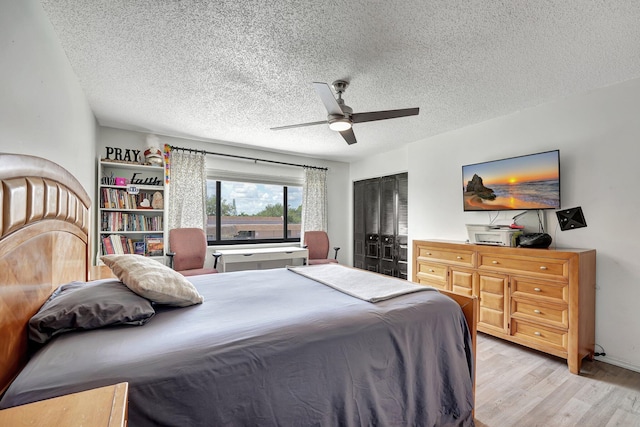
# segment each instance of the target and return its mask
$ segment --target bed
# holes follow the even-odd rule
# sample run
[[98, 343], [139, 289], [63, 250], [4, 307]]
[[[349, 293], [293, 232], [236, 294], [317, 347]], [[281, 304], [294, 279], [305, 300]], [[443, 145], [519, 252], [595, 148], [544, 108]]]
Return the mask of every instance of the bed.
[[[430, 290], [409, 293], [371, 303], [288, 269], [237, 272], [189, 277], [189, 283], [205, 301], [182, 308], [155, 304], [154, 313], [142, 326], [120, 325], [60, 333], [36, 348], [27, 338], [28, 321], [61, 285], [88, 279], [90, 245], [89, 236], [90, 199], [79, 183], [60, 166], [36, 157], [1, 154], [0, 161], [2, 208], [0, 239], [0, 386], [3, 393], [0, 409], [124, 381], [129, 383], [129, 422], [131, 426], [226, 425], [414, 426], [473, 425], [475, 329], [477, 299]], [[118, 279], [105, 279], [82, 286], [85, 291], [91, 286], [124, 286]]]

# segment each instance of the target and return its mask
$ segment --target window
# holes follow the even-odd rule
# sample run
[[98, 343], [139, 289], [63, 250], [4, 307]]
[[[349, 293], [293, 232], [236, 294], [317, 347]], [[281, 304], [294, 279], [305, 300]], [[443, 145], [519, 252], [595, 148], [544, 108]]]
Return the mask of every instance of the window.
[[[300, 241], [302, 203], [302, 187], [298, 185], [287, 185], [223, 180], [207, 179], [207, 239], [209, 244], [219, 244], [281, 242]], [[287, 206], [287, 211], [285, 216], [283, 206]]]

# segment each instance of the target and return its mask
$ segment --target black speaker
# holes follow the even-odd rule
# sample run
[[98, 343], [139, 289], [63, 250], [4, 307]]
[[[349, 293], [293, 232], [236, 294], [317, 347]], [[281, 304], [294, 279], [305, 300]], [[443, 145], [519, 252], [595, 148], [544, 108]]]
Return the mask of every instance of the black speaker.
[[552, 244], [552, 239], [550, 235], [546, 233], [531, 233], [527, 234], [523, 234], [518, 237], [518, 247], [529, 248], [547, 248]]
[[570, 230], [585, 227], [587, 226], [581, 207], [577, 207], [575, 208], [567, 209], [556, 211], [557, 218], [562, 231]]

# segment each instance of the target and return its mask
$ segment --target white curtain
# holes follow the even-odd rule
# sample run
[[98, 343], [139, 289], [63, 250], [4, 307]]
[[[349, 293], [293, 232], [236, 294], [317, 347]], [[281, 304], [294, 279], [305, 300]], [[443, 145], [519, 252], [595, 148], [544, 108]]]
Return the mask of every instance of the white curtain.
[[205, 231], [206, 219], [206, 159], [203, 153], [182, 152], [178, 150], [171, 150], [170, 161], [170, 199], [168, 217], [168, 229], [190, 227], [201, 228]]
[[309, 168], [305, 168], [305, 174], [303, 188], [301, 239], [304, 242], [304, 231], [327, 231], [327, 186], [326, 181], [327, 171], [322, 169]]

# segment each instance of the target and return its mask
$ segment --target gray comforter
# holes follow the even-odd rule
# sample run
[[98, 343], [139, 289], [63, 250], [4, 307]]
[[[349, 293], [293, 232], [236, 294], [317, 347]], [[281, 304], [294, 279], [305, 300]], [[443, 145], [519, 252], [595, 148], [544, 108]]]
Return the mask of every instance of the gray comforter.
[[373, 304], [357, 299], [284, 269], [199, 276], [190, 278], [205, 298], [204, 304], [183, 308], [160, 308], [155, 317], [144, 326], [134, 327], [125, 326], [62, 334], [39, 351], [10, 387], [0, 403], [0, 407], [7, 407], [124, 381], [129, 381], [129, 422], [132, 427], [151, 426], [473, 426], [471, 344], [466, 323], [457, 303], [435, 291], [413, 293]]

